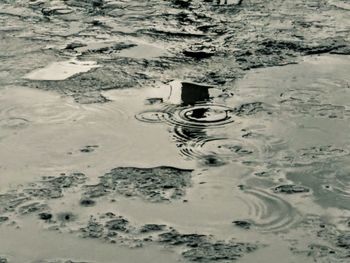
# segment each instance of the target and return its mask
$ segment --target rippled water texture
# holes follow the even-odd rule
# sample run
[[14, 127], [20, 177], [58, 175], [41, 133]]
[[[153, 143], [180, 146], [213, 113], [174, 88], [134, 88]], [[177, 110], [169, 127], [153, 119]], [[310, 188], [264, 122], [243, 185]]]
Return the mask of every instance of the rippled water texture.
[[[161, 224], [164, 232], [168, 226], [184, 233], [202, 233], [218, 240], [234, 238], [242, 242], [258, 243], [259, 251], [242, 258], [242, 262], [250, 262], [259, 259], [263, 262], [271, 262], [270, 254], [282, 250], [287, 262], [298, 259], [304, 262], [346, 262], [349, 221], [349, 143], [348, 129], [349, 58], [340, 56], [307, 57], [299, 64], [252, 71], [236, 83], [235, 88], [229, 92], [213, 85], [177, 80], [155, 87], [110, 91], [103, 93], [110, 103], [82, 105], [55, 93], [20, 87], [1, 89], [0, 119], [1, 131], [0, 143], [1, 165], [1, 182], [0, 209], [2, 221], [1, 231], [10, 238], [0, 240], [2, 253], [13, 259], [28, 257], [39, 259], [40, 255], [14, 252], [12, 242], [30, 230], [30, 224], [40, 228], [44, 236], [32, 234], [39, 245], [45, 237], [54, 238], [56, 232], [45, 232], [52, 228], [64, 233], [60, 240], [79, 244], [80, 250], [91, 243], [80, 242], [81, 230], [98, 231], [99, 227], [110, 227], [106, 220], [115, 213], [120, 216], [116, 229], [122, 233], [117, 237], [90, 232], [107, 254], [97, 257], [102, 262], [109, 262], [110, 247], [99, 243], [103, 239], [132, 246], [141, 242], [138, 227], [148, 223]], [[185, 168], [173, 178], [169, 172], [164, 173], [164, 179], [148, 177], [151, 170], [135, 170], [135, 178], [129, 177], [135, 167], [161, 167], [153, 173], [161, 174], [164, 165]], [[78, 171], [85, 173], [89, 178], [77, 182], [66, 179], [57, 179], [63, 188], [51, 187], [41, 176], [67, 176]], [[161, 259], [167, 252], [158, 247], [157, 234], [152, 236], [153, 241], [133, 260], [137, 263], [144, 252], [152, 250], [148, 263], [158, 254]], [[54, 257], [62, 258], [62, 251], [53, 251], [54, 241], [46, 246]], [[82, 257], [78, 252], [70, 256], [75, 259], [93, 259], [89, 253]], [[183, 255], [195, 255], [203, 252], [190, 250]], [[170, 201], [158, 203], [158, 197], [167, 199], [169, 195]], [[124, 168], [112, 169], [116, 167], [128, 167], [125, 175], [121, 174]], [[335, 250], [325, 255], [325, 250]]]
[[146, 1], [82, 0], [26, 0], [20, 1], [0, 0], [0, 262], [38, 263], [115, 262], [235, 262], [289, 263], [293, 262], [348, 263], [350, 256], [350, 109], [349, 4], [342, 0], [277, 0], [273, 1], [251, 0], [150, 0]]

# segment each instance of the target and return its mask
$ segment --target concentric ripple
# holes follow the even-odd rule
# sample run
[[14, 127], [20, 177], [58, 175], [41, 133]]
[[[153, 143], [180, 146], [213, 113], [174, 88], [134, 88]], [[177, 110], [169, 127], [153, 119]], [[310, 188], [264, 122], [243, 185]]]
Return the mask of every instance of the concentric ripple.
[[295, 208], [289, 203], [281, 198], [260, 189], [255, 189], [251, 188], [244, 191], [247, 195], [244, 201], [249, 208], [249, 213], [252, 217], [249, 221], [253, 222], [254, 226], [258, 229], [263, 232], [275, 232], [282, 231], [286, 230], [290, 228], [301, 219], [301, 217]]
[[76, 121], [81, 119], [84, 117], [79, 110], [75, 109], [69, 105], [64, 105], [48, 103], [44, 103], [40, 104], [34, 104], [27, 107], [12, 107], [4, 110], [3, 114], [7, 116], [9, 120], [23, 120], [30, 121], [36, 123], [46, 123], [50, 124], [55, 123], [64, 123], [72, 121]]
[[218, 123], [223, 124], [224, 124], [228, 122], [232, 122], [231, 116], [229, 114], [230, 110], [228, 107], [216, 105], [211, 106], [201, 105], [203, 106], [198, 106], [192, 107], [188, 109], [185, 109], [179, 112], [179, 114], [182, 118], [183, 119], [190, 122], [198, 123], [206, 125], [214, 125]]
[[153, 111], [145, 111], [138, 114], [135, 117], [137, 120], [148, 123], [160, 123], [165, 122], [166, 119], [170, 118], [170, 113], [163, 111], [159, 110], [155, 110]]
[[0, 127], [4, 128], [13, 129], [23, 128], [27, 126], [28, 126], [29, 122], [27, 119], [23, 118], [9, 117], [10, 118], [6, 118], [0, 119]]
[[232, 109], [222, 105], [205, 104], [188, 107], [168, 107], [167, 110], [171, 113], [170, 117], [166, 121], [171, 124], [175, 125], [179, 125], [185, 127], [199, 127], [204, 128], [221, 126], [226, 124], [234, 122], [233, 118]]
[[223, 161], [227, 163], [234, 162], [244, 162], [255, 163], [260, 162], [269, 163], [273, 162], [275, 156], [277, 155], [285, 149], [286, 145], [285, 141], [274, 136], [271, 136], [246, 130], [245, 128], [242, 132], [238, 125], [229, 132], [225, 130], [224, 134], [217, 133], [216, 130], [210, 131], [208, 129], [196, 128], [191, 128], [180, 126], [175, 126], [171, 131], [173, 135], [173, 138], [179, 148], [181, 155], [191, 159], [200, 159], [209, 156], [215, 156]]
[[67, 100], [63, 99], [55, 94], [52, 94], [24, 88], [14, 88], [12, 89], [4, 90], [1, 92], [0, 109], [0, 121], [2, 126], [17, 128], [26, 126], [29, 122], [33, 124], [46, 124], [63, 123], [77, 121], [83, 119], [85, 116], [85, 112], [82, 107]]
[[234, 122], [233, 118], [232, 109], [223, 105], [205, 104], [202, 105], [198, 105], [187, 107], [182, 107], [171, 105], [166, 106], [164, 109], [149, 110], [141, 112], [135, 116], [138, 120], [151, 123], [164, 122], [170, 125], [185, 127], [190, 128], [204, 128], [217, 127]]
[[252, 160], [260, 159], [259, 156], [260, 156], [259, 149], [254, 146], [243, 141], [227, 138], [213, 137], [209, 137], [203, 138], [199, 137], [199, 138], [185, 142], [181, 145], [180, 150], [181, 154], [185, 156], [190, 158], [199, 159], [203, 158], [207, 156], [215, 156], [227, 162], [235, 161]]

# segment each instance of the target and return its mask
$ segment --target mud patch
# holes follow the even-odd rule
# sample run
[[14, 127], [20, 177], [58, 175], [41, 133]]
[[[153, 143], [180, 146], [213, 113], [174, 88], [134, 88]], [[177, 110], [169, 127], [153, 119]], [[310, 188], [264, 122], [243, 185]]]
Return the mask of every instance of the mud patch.
[[69, 175], [61, 175], [57, 177], [50, 176], [42, 178], [42, 181], [31, 183], [29, 185], [19, 186], [17, 191], [11, 191], [0, 195], [0, 215], [4, 217], [12, 213], [18, 213], [22, 215], [28, 214], [39, 213], [39, 218], [43, 220], [47, 220], [51, 219], [52, 215], [47, 213], [49, 207], [46, 201], [62, 198], [67, 190], [82, 184], [86, 181], [86, 176], [81, 173], [73, 173]]
[[44, 260], [34, 261], [30, 263], [88, 263], [90, 262], [82, 261], [76, 261], [68, 260], [60, 259], [57, 259], [53, 260]]
[[350, 255], [349, 252], [349, 239], [350, 235], [348, 231], [340, 230], [338, 226], [330, 223], [326, 220], [319, 217], [315, 215], [308, 215], [302, 223], [301, 225], [304, 229], [306, 235], [313, 235], [317, 236], [318, 242], [313, 242], [309, 244], [307, 250], [295, 248], [292, 249], [293, 252], [306, 254], [311, 257], [317, 262], [339, 262], [343, 263], [347, 262]]
[[159, 235], [159, 242], [175, 246], [180, 245], [184, 245], [190, 247], [196, 247], [201, 243], [202, 243], [207, 240], [208, 237], [204, 235], [196, 234], [181, 234], [175, 230], [171, 230], [173, 231], [165, 233]]
[[166, 225], [152, 224], [147, 224], [143, 226], [142, 226], [140, 230], [140, 233], [150, 233], [154, 232], [163, 231], [166, 229]]
[[87, 191], [85, 191], [84, 195], [92, 198], [105, 195], [114, 192], [127, 196], [138, 196], [153, 202], [162, 201], [167, 201], [180, 198], [185, 195], [185, 189], [191, 186], [191, 178], [192, 170], [185, 170], [172, 167], [160, 166], [162, 167], [148, 168], [122, 167], [113, 169], [100, 178], [100, 184], [93, 186], [86, 186]]
[[226, 262], [236, 260], [248, 253], [255, 251], [259, 246], [255, 244], [243, 243], [237, 243], [233, 241], [226, 242], [214, 241], [211, 240], [211, 237], [205, 235], [193, 234], [181, 234], [174, 230], [166, 233], [159, 235], [159, 242], [164, 243], [168, 245], [175, 246], [181, 246], [185, 247], [185, 251], [182, 252], [183, 257], [191, 261], [198, 262], [205, 262], [222, 261]]
[[214, 262], [212, 261], [219, 262], [224, 261], [224, 262], [237, 260], [246, 254], [250, 253], [256, 250], [258, 246], [254, 245], [245, 243], [223, 243], [217, 242], [219, 243], [207, 243], [201, 244], [197, 247], [187, 250], [181, 254], [188, 259], [195, 262]]

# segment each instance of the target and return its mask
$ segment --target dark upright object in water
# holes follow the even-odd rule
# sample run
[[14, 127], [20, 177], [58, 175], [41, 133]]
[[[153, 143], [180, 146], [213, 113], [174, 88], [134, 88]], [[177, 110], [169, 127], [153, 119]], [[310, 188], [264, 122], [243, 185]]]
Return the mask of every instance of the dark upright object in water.
[[211, 86], [200, 85], [198, 84], [187, 82], [182, 82], [181, 98], [183, 106], [184, 105], [193, 105], [199, 102], [204, 102], [209, 100], [209, 88], [211, 88]]

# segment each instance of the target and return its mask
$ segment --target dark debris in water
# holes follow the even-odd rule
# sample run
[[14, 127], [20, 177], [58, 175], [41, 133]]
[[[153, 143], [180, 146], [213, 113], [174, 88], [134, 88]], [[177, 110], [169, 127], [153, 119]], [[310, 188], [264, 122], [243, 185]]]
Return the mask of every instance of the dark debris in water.
[[80, 152], [85, 153], [89, 153], [95, 151], [96, 148], [98, 148], [98, 145], [88, 145], [80, 149]]
[[247, 230], [251, 228], [252, 224], [251, 222], [244, 220], [235, 220], [237, 221], [233, 221], [233, 224], [238, 227], [244, 229], [245, 229]]

